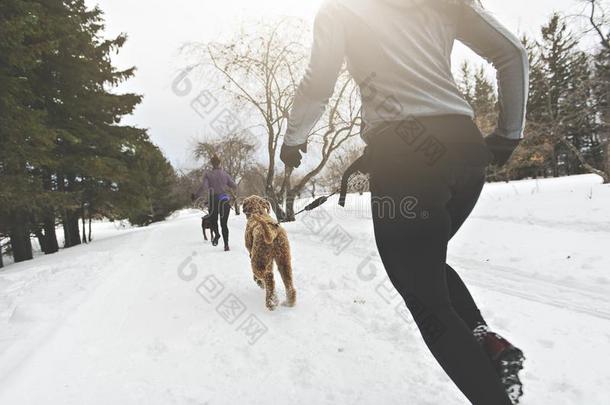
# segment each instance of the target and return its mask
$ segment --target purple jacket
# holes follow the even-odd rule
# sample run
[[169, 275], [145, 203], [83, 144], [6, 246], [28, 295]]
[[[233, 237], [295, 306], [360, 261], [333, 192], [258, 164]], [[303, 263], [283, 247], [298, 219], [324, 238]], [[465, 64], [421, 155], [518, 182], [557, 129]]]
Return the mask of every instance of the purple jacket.
[[207, 172], [204, 174], [203, 181], [196, 194], [198, 197], [202, 195], [208, 195], [210, 192], [214, 195], [219, 195], [225, 193], [227, 190], [227, 188], [236, 189], [237, 186], [229, 174], [219, 168]]

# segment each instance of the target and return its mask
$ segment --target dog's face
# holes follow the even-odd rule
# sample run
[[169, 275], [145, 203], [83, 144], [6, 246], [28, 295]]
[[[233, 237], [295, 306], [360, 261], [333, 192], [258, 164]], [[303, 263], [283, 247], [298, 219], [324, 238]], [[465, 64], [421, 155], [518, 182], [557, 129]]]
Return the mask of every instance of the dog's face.
[[270, 203], [265, 199], [261, 197], [257, 196], [250, 196], [243, 201], [242, 209], [246, 216], [246, 217], [250, 217], [250, 215], [255, 214], [260, 214], [264, 215], [270, 213], [271, 209]]

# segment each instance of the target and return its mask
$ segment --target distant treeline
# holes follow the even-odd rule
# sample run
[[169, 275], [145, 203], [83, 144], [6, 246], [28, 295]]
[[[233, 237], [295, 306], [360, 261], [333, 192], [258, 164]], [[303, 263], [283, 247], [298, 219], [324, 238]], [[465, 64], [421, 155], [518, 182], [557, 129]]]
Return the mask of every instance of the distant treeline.
[[[125, 34], [109, 40], [102, 38], [104, 23], [100, 9], [88, 9], [83, 0], [1, 0], [0, 5], [0, 241], [18, 262], [32, 257], [31, 237], [36, 236], [44, 253], [58, 251], [57, 225], [62, 225], [65, 248], [91, 240], [89, 224], [95, 218], [126, 219], [139, 226], [163, 219], [171, 212], [190, 203], [185, 198], [199, 186], [201, 169], [179, 176], [143, 129], [120, 124], [123, 117], [131, 114], [142, 98], [136, 94], [117, 94], [111, 90], [134, 75], [135, 69], [117, 70], [110, 59], [126, 42]], [[315, 195], [316, 186], [333, 190], [342, 172], [359, 152], [350, 141], [359, 133], [360, 118], [357, 88], [347, 76], [342, 75], [340, 90], [335, 94], [316, 134], [321, 153], [308, 159], [319, 159], [310, 172], [287, 176], [277, 157], [296, 84], [293, 74], [304, 70], [307, 49], [294, 38], [309, 38], [302, 22], [286, 19], [258, 24], [255, 29], [239, 29], [234, 39], [224, 43], [205, 44], [192, 50], [200, 65], [211, 67], [227, 80], [219, 84], [218, 94], [235, 103], [235, 111], [248, 102], [256, 113], [243, 121], [249, 123], [254, 119], [265, 132], [258, 141], [244, 128], [201, 141], [194, 154], [204, 165], [210, 152], [221, 154], [224, 166], [240, 184], [240, 195], [261, 194], [272, 200], [277, 217], [293, 218], [293, 200], [302, 194]], [[531, 78], [525, 138], [507, 166], [489, 168], [489, 180], [501, 180], [594, 173], [610, 183], [610, 31], [599, 0], [586, 0], [585, 15], [569, 17], [585, 19], [597, 44], [584, 46], [582, 33], [571, 32], [568, 18], [555, 13], [535, 38], [522, 38], [529, 52]], [[464, 64], [459, 82], [462, 92], [474, 108], [478, 124], [485, 134], [492, 132], [497, 122], [498, 100], [496, 89], [483, 70]], [[265, 145], [266, 163], [260, 163], [255, 155], [258, 145]], [[238, 84], [246, 81], [251, 85], [246, 95]]]
[[136, 94], [116, 94], [110, 90], [134, 75], [135, 67], [120, 71], [112, 65], [111, 58], [126, 42], [125, 34], [109, 40], [101, 38], [104, 25], [102, 13], [98, 8], [86, 8], [84, 0], [1, 0], [0, 5], [0, 240], [18, 262], [32, 258], [31, 236], [36, 236], [44, 253], [55, 253], [59, 248], [56, 226], [60, 224], [63, 229], [64, 247], [70, 247], [91, 240], [90, 220], [95, 218], [126, 219], [137, 225], [144, 225], [164, 218], [173, 210], [185, 204], [174, 195], [175, 171], [157, 147], [151, 143], [145, 130], [120, 124], [122, 117], [131, 114], [143, 98]]
[[[559, 14], [554, 14], [542, 28], [538, 40], [523, 37], [522, 41], [528, 50], [530, 63], [530, 91], [525, 138], [508, 165], [502, 168], [492, 168], [489, 174], [490, 180], [505, 180], [532, 177], [552, 177], [583, 173], [595, 173], [603, 177], [605, 182], [610, 182], [610, 29], [602, 23], [596, 23], [596, 18], [591, 18], [595, 36], [599, 41], [597, 46], [582, 46], [577, 35], [571, 32], [565, 18]], [[494, 86], [487, 78], [483, 69], [474, 69], [468, 64], [463, 64], [461, 71], [460, 88], [475, 110], [477, 122], [485, 134], [491, 132], [496, 125], [498, 100]]]

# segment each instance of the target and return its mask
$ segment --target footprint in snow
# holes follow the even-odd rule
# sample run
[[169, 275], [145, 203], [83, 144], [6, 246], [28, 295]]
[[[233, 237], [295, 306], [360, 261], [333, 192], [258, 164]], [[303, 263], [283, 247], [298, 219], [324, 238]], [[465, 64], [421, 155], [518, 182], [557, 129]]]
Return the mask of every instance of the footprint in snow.
[[538, 343], [545, 348], [550, 349], [554, 347], [556, 345], [551, 341], [543, 339], [540, 339], [539, 338]]
[[164, 354], [168, 352], [168, 347], [161, 341], [157, 338], [153, 343], [148, 346], [148, 353], [152, 356], [159, 356]]

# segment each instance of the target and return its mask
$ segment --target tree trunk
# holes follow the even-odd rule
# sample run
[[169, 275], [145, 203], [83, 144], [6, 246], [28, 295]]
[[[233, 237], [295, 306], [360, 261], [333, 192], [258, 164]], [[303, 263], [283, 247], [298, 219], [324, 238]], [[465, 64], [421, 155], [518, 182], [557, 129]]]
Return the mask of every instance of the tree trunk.
[[54, 213], [48, 215], [44, 222], [43, 226], [45, 241], [47, 249], [44, 254], [52, 254], [58, 252], [59, 246], [57, 239], [55, 223]]
[[555, 144], [553, 147], [552, 157], [552, 161], [553, 177], [559, 177], [558, 158], [558, 154], [557, 147]]
[[68, 248], [74, 246], [79, 245], [81, 242], [78, 223], [79, 219], [79, 215], [78, 211], [74, 210], [65, 210], [65, 214], [63, 220], [64, 234], [65, 240], [64, 247]]
[[79, 225], [78, 223], [79, 221], [79, 211], [75, 210], [69, 214], [71, 224], [70, 228], [72, 233], [72, 240], [76, 242], [75, 245], [77, 245], [81, 244]]
[[281, 206], [281, 203], [273, 189], [273, 184], [266, 184], [265, 191], [265, 196], [269, 202], [275, 215], [278, 222], [283, 222], [284, 218], [285, 218], [285, 214]]
[[606, 176], [604, 179], [604, 184], [606, 184], [610, 183], [610, 136], [607, 141], [606, 150], [606, 165], [605, 170]]
[[[42, 228], [45, 247], [43, 250], [45, 254], [50, 254], [58, 252], [59, 246], [57, 239], [55, 223], [55, 209], [49, 206], [43, 216], [43, 223]], [[51, 172], [47, 167], [43, 169], [42, 181], [43, 189], [49, 192], [53, 191], [53, 182]]]
[[562, 143], [568, 148], [579, 161], [583, 167], [587, 172], [599, 175], [603, 180], [604, 184], [610, 183], [610, 175], [603, 171], [595, 168], [586, 161], [580, 150], [574, 146], [571, 142], [566, 139], [562, 139]]
[[0, 242], [0, 268], [1, 268], [5, 267], [3, 265], [3, 251], [1, 243], [1, 240]]
[[286, 205], [285, 222], [294, 222], [295, 220], [294, 204], [296, 197], [297, 191], [293, 190], [292, 190], [288, 192], [286, 200]]
[[85, 209], [84, 204], [81, 207], [82, 230], [82, 243], [87, 243], [86, 223]]
[[39, 242], [40, 247], [42, 252], [46, 254], [48, 250], [47, 241], [43, 232], [42, 229], [37, 229], [34, 233]]
[[62, 216], [62, 220], [64, 239], [64, 248], [68, 248], [69, 247], [74, 246], [74, 244], [72, 240], [72, 236], [73, 234], [70, 230], [70, 223], [69, 219], [68, 210], [64, 209], [63, 215]]
[[92, 220], [91, 213], [89, 213], [88, 224], [88, 241], [91, 242], [92, 240]]
[[234, 207], [235, 213], [236, 215], [240, 215], [240, 210], [239, 199], [235, 193], [232, 193], [232, 197], [234, 202]]
[[[63, 221], [65, 242], [63, 247], [72, 247], [81, 244], [81, 240], [79, 230], [79, 225], [78, 223], [80, 215], [80, 209], [64, 209]], [[69, 194], [75, 191], [74, 189], [75, 185], [75, 176], [71, 174], [66, 175], [61, 177], [60, 188], [59, 186], [60, 191], [68, 192]]]
[[14, 261], [15, 263], [33, 259], [30, 235], [27, 224], [22, 215], [17, 215], [11, 227], [9, 235]]
[[267, 195], [267, 197], [269, 201], [276, 216], [277, 221], [280, 222], [284, 222], [286, 217], [286, 216], [285, 212], [282, 207], [281, 202], [273, 192]]

